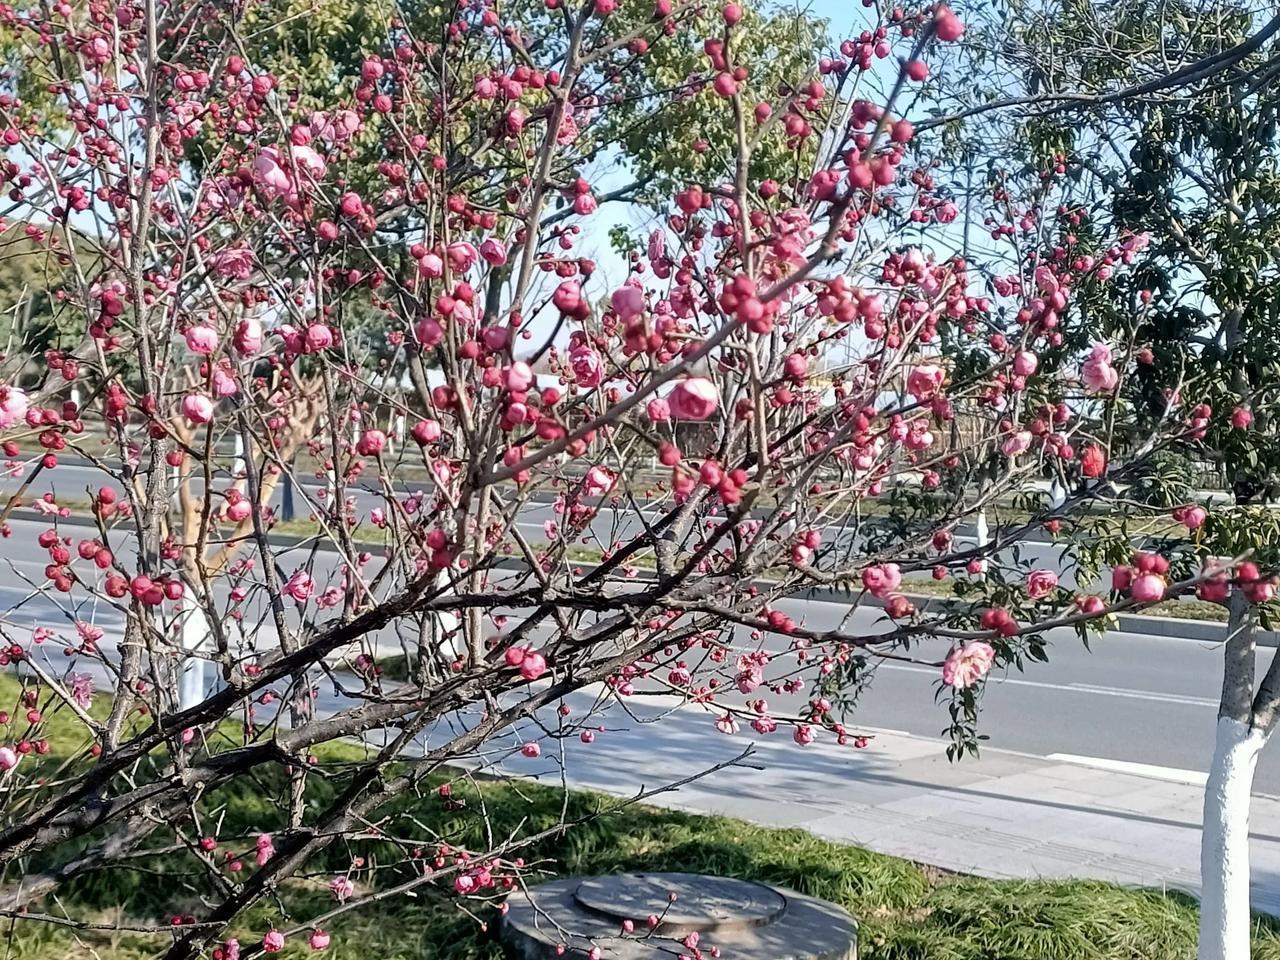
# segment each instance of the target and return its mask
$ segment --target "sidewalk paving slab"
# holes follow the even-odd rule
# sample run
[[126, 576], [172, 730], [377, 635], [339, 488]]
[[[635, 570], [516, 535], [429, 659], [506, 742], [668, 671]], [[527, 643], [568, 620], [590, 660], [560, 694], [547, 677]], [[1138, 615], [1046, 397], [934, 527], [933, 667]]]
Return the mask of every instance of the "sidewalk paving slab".
[[[632, 796], [641, 786], [695, 775], [738, 754], [749, 742], [755, 748], [746, 763], [761, 768], [729, 767], [649, 802], [693, 812], [723, 814], [763, 825], [803, 828], [819, 836], [946, 869], [995, 878], [1095, 879], [1160, 889], [1198, 890], [1201, 786], [1172, 779], [993, 749], [954, 764], [946, 761], [944, 740], [878, 730], [870, 748], [856, 751], [821, 742], [800, 749], [783, 737], [723, 736], [709, 731], [705, 712], [678, 709], [658, 724], [609, 730], [607, 751], [570, 751], [566, 776], [572, 785]], [[1253, 908], [1280, 915], [1280, 798], [1254, 796], [1251, 823]], [[528, 765], [513, 760], [505, 771], [529, 776]]]

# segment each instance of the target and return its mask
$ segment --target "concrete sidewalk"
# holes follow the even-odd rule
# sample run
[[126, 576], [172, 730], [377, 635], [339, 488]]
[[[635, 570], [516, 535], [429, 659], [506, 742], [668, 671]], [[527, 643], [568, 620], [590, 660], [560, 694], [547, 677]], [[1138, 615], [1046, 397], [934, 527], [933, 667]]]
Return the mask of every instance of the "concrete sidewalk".
[[[1142, 768], [1138, 765], [1057, 757], [1045, 758], [992, 749], [953, 764], [945, 758], [945, 741], [879, 730], [869, 746], [861, 751], [820, 742], [801, 749], [781, 729], [770, 737], [717, 735], [708, 714], [694, 709], [663, 710], [646, 707], [633, 711], [641, 721], [663, 717], [658, 723], [628, 721], [615, 727], [619, 711], [610, 710], [591, 748], [574, 741], [564, 744], [569, 783], [625, 796], [693, 775], [739, 754], [749, 742], [755, 747], [745, 766], [722, 770], [650, 802], [692, 812], [724, 814], [764, 825], [801, 828], [827, 838], [951, 870], [996, 878], [1090, 878], [1137, 886], [1197, 891], [1203, 774]], [[1251, 825], [1253, 908], [1280, 916], [1280, 798], [1254, 796]], [[540, 760], [513, 759], [505, 765], [509, 773], [559, 779], [559, 771], [548, 772], [546, 753]]]

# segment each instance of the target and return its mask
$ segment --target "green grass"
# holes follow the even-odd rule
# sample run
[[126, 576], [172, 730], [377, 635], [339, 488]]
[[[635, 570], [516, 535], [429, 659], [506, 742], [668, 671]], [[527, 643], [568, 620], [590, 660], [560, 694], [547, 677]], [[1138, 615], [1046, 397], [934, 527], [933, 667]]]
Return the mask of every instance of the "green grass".
[[[1101, 882], [998, 881], [954, 875], [856, 847], [824, 841], [800, 830], [766, 829], [726, 819], [628, 805], [522, 852], [539, 878], [578, 873], [606, 873], [638, 869], [706, 872], [780, 884], [842, 904], [861, 921], [860, 956], [866, 960], [1179, 960], [1194, 957], [1196, 904], [1179, 894], [1129, 890]], [[493, 938], [494, 904], [468, 903], [475, 918], [460, 910], [451, 893], [426, 886], [413, 898], [390, 899], [326, 923], [334, 938], [328, 955], [345, 960], [498, 960], [502, 952]], [[422, 837], [433, 831], [453, 844], [484, 849], [483, 809], [496, 837], [555, 827], [566, 800], [558, 790], [525, 782], [481, 781], [446, 772], [415, 797], [404, 798], [381, 824], [389, 834]], [[40, 909], [96, 920], [165, 921], [173, 912], [202, 912], [194, 890], [187, 887], [189, 862], [161, 855], [138, 864], [146, 869], [117, 869], [77, 879]], [[162, 953], [168, 935], [80, 932], [27, 921], [17, 925], [5, 956], [34, 960], [139, 960]], [[286, 882], [273, 900], [260, 904], [238, 922], [236, 932], [249, 945], [272, 925], [286, 927], [333, 905], [323, 884], [357, 852], [377, 863], [389, 863], [387, 847], [366, 842], [329, 850], [309, 867], [310, 877]], [[285, 785], [276, 773], [215, 791], [202, 806], [206, 816], [222, 819], [224, 837], [278, 828], [275, 800]], [[357, 747], [337, 743], [320, 752], [321, 767], [335, 777], [309, 781], [310, 810], [318, 810], [340, 787], [342, 766], [360, 755]], [[1260, 918], [1255, 925], [1254, 958], [1280, 960], [1280, 924]], [[615, 807], [617, 801], [588, 792], [571, 792], [566, 811], [572, 820]], [[55, 749], [72, 753], [81, 741], [72, 720], [55, 714], [48, 732]], [[405, 878], [393, 869], [376, 879], [357, 878], [360, 893]], [[0, 677], [0, 706], [13, 702], [16, 692], [13, 680]], [[447, 806], [434, 787], [450, 778], [456, 807]], [[310, 955], [300, 937], [286, 948], [286, 958]]]

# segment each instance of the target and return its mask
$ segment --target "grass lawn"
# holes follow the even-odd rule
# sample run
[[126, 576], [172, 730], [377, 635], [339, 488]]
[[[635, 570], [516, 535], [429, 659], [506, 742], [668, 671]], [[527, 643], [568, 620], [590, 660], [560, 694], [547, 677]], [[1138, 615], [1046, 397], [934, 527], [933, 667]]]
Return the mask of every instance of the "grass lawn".
[[[1195, 904], [1181, 895], [1122, 889], [1105, 883], [993, 881], [945, 874], [907, 861], [819, 839], [799, 830], [766, 829], [730, 820], [628, 805], [523, 852], [542, 878], [569, 873], [604, 873], [633, 869], [699, 871], [781, 884], [845, 905], [861, 922], [860, 956], [866, 960], [1175, 960], [1194, 957]], [[389, 899], [326, 924], [334, 939], [328, 955], [347, 960], [420, 960], [424, 958], [499, 958], [502, 952], [483, 922], [497, 918], [492, 902], [468, 902], [473, 917], [459, 909], [451, 891], [422, 885], [414, 898]], [[434, 834], [452, 844], [483, 850], [482, 810], [487, 811], [495, 836], [537, 831], [558, 824], [565, 798], [559, 790], [524, 782], [476, 781], [457, 773], [451, 780], [454, 804], [450, 808], [433, 788], [449, 776], [438, 777], [418, 796], [405, 798], [380, 825], [390, 835], [425, 837]], [[190, 863], [159, 854], [132, 867], [85, 876], [42, 905], [42, 911], [111, 923], [123, 920], [165, 922], [173, 912], [202, 913], [190, 880]], [[25, 960], [138, 960], [161, 953], [167, 937], [103, 931], [83, 932], [29, 921], [11, 928], [5, 920], [0, 956]], [[358, 852], [374, 863], [390, 863], [376, 843], [363, 842], [348, 849], [331, 848], [304, 878], [288, 882], [273, 901], [257, 906], [236, 929], [248, 947], [272, 924], [285, 928], [333, 905], [325, 883]], [[211, 821], [221, 817], [223, 846], [244, 851], [257, 831], [279, 828], [275, 802], [284, 790], [283, 777], [270, 774], [217, 791], [206, 800], [202, 814]], [[309, 781], [310, 806], [315, 810], [340, 787], [344, 765], [358, 756], [358, 747], [336, 743], [320, 753], [320, 768], [333, 776]], [[1260, 919], [1255, 930], [1255, 959], [1280, 960], [1280, 924]], [[57, 751], [73, 752], [82, 739], [74, 722], [55, 714], [46, 731]], [[570, 819], [617, 806], [614, 799], [578, 791], [566, 799]], [[392, 866], [373, 879], [357, 877], [360, 893], [401, 882], [407, 875]], [[0, 707], [14, 702], [16, 683], [0, 676]], [[282, 956], [310, 956], [302, 936]]]

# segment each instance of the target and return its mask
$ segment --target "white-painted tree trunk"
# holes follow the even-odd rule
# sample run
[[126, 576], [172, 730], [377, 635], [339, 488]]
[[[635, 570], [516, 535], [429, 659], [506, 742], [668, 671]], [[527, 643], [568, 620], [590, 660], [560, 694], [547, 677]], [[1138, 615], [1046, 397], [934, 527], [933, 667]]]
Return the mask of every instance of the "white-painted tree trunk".
[[1057, 509], [1061, 507], [1066, 503], [1067, 497], [1067, 490], [1056, 477], [1051, 480], [1049, 488], [1049, 502], [1051, 509]]
[[[185, 656], [182, 663], [179, 684], [179, 709], [186, 709], [200, 703], [209, 693], [210, 664], [204, 658], [197, 656]], [[182, 602], [181, 646], [184, 652], [197, 653], [206, 649], [210, 633], [207, 619], [199, 603], [189, 593], [184, 595]]]
[[239, 478], [247, 475], [247, 468], [244, 456], [244, 444], [242, 435], [237, 431], [233, 437], [234, 449], [233, 472], [233, 477]]
[[1259, 754], [1266, 741], [1266, 734], [1230, 717], [1219, 717], [1214, 755], [1205, 791], [1201, 853], [1201, 908], [1198, 960], [1248, 960], [1250, 953], [1250, 904], [1249, 821], [1252, 784]]
[[[990, 534], [987, 516], [985, 509], [978, 511], [975, 521], [975, 545], [979, 548], [984, 548], [990, 539]], [[987, 563], [986, 559], [979, 559], [982, 571], [985, 572], [987, 568]]]

